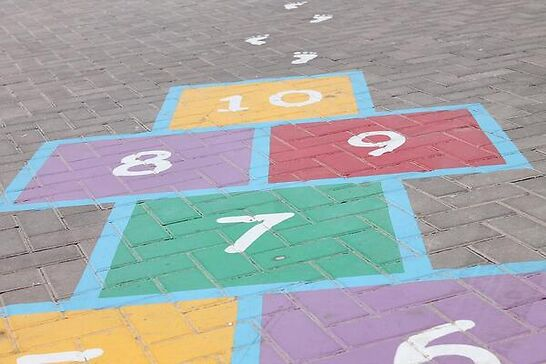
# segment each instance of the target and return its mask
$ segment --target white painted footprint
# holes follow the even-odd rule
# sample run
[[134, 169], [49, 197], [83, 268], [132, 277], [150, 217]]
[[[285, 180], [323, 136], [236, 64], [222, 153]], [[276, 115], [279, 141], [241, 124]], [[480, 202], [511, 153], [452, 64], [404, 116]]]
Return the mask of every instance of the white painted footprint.
[[262, 45], [266, 43], [267, 42], [263, 41], [269, 37], [269, 34], [266, 34], [262, 35], [256, 35], [248, 38], [244, 41], [246, 42], [253, 45]]
[[300, 1], [302, 2], [298, 2], [288, 3], [284, 5], [285, 9], [289, 10], [298, 8], [299, 7], [307, 3], [307, 1]]
[[317, 14], [315, 15], [314, 15], [312, 20], [310, 20], [310, 23], [319, 23], [324, 21], [329, 20], [333, 18], [333, 15], [327, 14]]
[[314, 59], [318, 56], [316, 52], [294, 52], [293, 56], [294, 56], [295, 59], [290, 63], [294, 64], [304, 64]]

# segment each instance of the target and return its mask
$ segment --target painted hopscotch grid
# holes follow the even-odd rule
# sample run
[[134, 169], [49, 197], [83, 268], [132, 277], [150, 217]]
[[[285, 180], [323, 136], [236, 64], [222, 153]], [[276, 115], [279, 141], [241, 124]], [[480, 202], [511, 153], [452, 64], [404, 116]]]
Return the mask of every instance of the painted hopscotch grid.
[[[520, 168], [531, 168], [529, 163], [500, 127], [481, 105], [475, 104], [413, 109], [390, 112], [375, 112], [363, 75], [358, 71], [331, 74], [351, 76], [359, 110], [358, 114], [333, 117], [313, 118], [293, 121], [282, 120], [251, 125], [231, 125], [219, 128], [205, 128], [180, 131], [166, 130], [184, 87], [176, 87], [171, 89], [159, 114], [153, 131], [145, 134], [96, 137], [48, 142], [43, 145], [7, 189], [1, 211], [29, 210], [112, 202], [116, 204], [106, 224], [88, 265], [72, 298], [58, 303], [35, 303], [6, 306], [2, 310], [2, 315], [7, 316], [33, 313], [107, 308], [127, 305], [182, 301], [209, 298], [237, 296], [241, 302], [238, 311], [239, 324], [236, 329], [232, 362], [259, 362], [259, 331], [262, 295], [279, 292], [297, 292], [387, 284], [398, 284], [415, 281], [435, 281], [473, 277], [536, 272], [546, 270], [546, 263], [542, 261], [482, 266], [458, 269], [432, 270], [422, 238], [401, 180], [437, 176], [468, 173], [487, 173], [495, 171]], [[281, 283], [227, 288], [220, 290], [211, 289], [125, 297], [99, 298], [101, 288], [124, 230], [137, 201], [141, 201], [181, 196], [197, 196], [221, 192], [226, 193], [348, 183], [375, 182], [381, 182], [397, 241], [404, 243], [411, 254], [403, 254], [404, 272], [387, 275], [339, 278], [334, 281]], [[505, 163], [501, 165], [453, 168], [422, 172], [409, 172], [396, 174], [346, 178], [335, 178], [274, 184], [267, 183], [270, 132], [272, 126], [325, 121], [332, 122], [349, 118], [408, 114], [412, 113], [456, 110], [467, 109], [504, 159]], [[59, 145], [106, 140], [126, 139], [223, 130], [234, 130], [254, 128], [250, 169], [251, 183], [245, 186], [177, 192], [158, 193], [66, 201], [26, 204], [15, 203], [20, 193]], [[269, 82], [277, 79], [246, 81], [241, 83]]]

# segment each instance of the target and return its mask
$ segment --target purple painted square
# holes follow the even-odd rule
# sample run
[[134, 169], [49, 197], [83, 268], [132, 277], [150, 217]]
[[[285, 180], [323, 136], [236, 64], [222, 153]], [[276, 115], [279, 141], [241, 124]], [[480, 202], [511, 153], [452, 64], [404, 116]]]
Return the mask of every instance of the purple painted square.
[[[277, 363], [279, 356], [288, 358], [295, 363], [314, 360], [318, 363], [339, 364], [385, 364], [417, 362], [406, 350], [402, 361], [394, 361], [400, 346], [412, 336], [412, 344], [405, 347], [413, 348], [417, 336], [444, 328], [450, 328], [437, 336], [428, 336], [424, 350], [438, 348], [438, 345], [459, 345], [457, 355], [437, 354], [442, 351], [429, 351], [438, 355], [431, 362], [443, 364], [471, 363], [467, 349], [477, 348], [494, 356], [502, 363], [533, 364], [546, 363], [544, 320], [546, 306], [543, 302], [544, 294], [530, 286], [522, 288], [523, 276], [498, 275], [489, 277], [413, 283], [390, 286], [312, 291], [295, 293], [290, 301], [280, 294], [264, 296], [261, 363]], [[546, 274], [539, 274], [533, 277], [536, 283]], [[508, 301], [504, 294], [513, 296]]]
[[250, 163], [253, 130], [246, 130], [199, 133], [191, 134], [142, 137], [59, 145], [56, 149], [17, 198], [17, 203], [27, 203], [89, 199], [97, 199], [105, 197], [214, 188], [243, 185], [249, 182], [248, 172]]

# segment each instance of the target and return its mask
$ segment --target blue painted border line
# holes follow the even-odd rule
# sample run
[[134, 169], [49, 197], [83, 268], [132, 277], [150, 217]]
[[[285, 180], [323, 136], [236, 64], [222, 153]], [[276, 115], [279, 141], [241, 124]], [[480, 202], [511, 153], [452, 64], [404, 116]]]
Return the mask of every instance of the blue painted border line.
[[7, 205], [14, 203], [25, 188], [32, 180], [34, 176], [42, 167], [57, 147], [57, 143], [53, 142], [43, 143], [30, 160], [23, 167], [14, 179], [6, 189], [3, 198]]
[[[124, 134], [102, 135], [85, 137], [71, 138], [45, 142], [44, 144], [52, 145], [53, 150], [57, 145], [80, 143], [85, 143], [99, 141], [140, 138], [145, 138], [153, 136], [175, 135], [192, 134], [206, 132], [213, 132], [244, 129], [249, 129], [285, 125], [302, 124], [326, 121], [331, 122], [342, 120], [349, 118], [361, 118], [379, 116], [401, 115], [425, 112], [468, 110], [477, 112], [476, 114], [487, 115], [490, 120], [493, 121], [493, 131], [502, 130], [481, 104], [472, 103], [474, 104], [461, 104], [405, 109], [390, 111], [382, 111], [378, 112], [374, 111], [370, 108], [366, 108], [361, 112], [354, 114], [340, 115], [324, 117], [320, 117], [292, 120], [288, 119], [268, 122], [264, 122], [236, 124], [219, 127], [209, 127], [175, 130], [171, 130], [155, 129], [148, 132]], [[492, 125], [488, 123], [483, 123], [483, 126]], [[162, 108], [168, 108], [165, 102]], [[362, 101], [363, 105], [366, 102]]]
[[508, 263], [496, 265], [485, 265], [456, 269], [438, 269], [424, 275], [420, 272], [410, 272], [390, 274], [386, 276], [381, 275], [350, 277], [327, 281], [311, 282], [297, 282], [293, 284], [284, 283], [237, 287], [233, 287], [223, 290], [203, 290], [176, 292], [165, 294], [132, 296], [113, 298], [100, 298], [96, 300], [72, 302], [69, 306], [65, 300], [58, 303], [46, 302], [9, 305], [0, 310], [0, 315], [5, 316], [51, 312], [59, 312], [69, 310], [83, 310], [108, 308], [135, 305], [194, 300], [210, 298], [229, 297], [270, 294], [285, 292], [295, 292], [312, 291], [345, 287], [345, 288], [373, 286], [389, 284], [400, 284], [423, 281], [437, 281], [478, 277], [535, 273], [546, 272], [546, 260], [516, 263]]
[[262, 306], [263, 300], [261, 295], [253, 295], [249, 296], [241, 296], [237, 297], [238, 313], [234, 339], [231, 364], [258, 364], [260, 361], [261, 335], [262, 317]]
[[157, 116], [153, 126], [153, 131], [158, 131], [162, 129], [167, 129], [169, 124], [173, 117], [175, 112], [181, 96], [183, 92], [187, 87], [183, 86], [176, 87], [171, 87], [168, 92], [164, 102], [161, 109]]
[[510, 138], [495, 120], [481, 104], [475, 104], [470, 107], [469, 110], [478, 123], [481, 129], [487, 132], [487, 135], [500, 154], [502, 155], [505, 160], [507, 166], [523, 168], [533, 168]]
[[358, 115], [362, 115], [371, 114], [375, 113], [375, 109], [373, 101], [363, 72], [359, 71], [351, 71], [349, 74], [352, 83], [353, 91], [357, 104], [359, 110]]
[[429, 274], [433, 271], [422, 236], [415, 217], [406, 191], [401, 181], [391, 179], [382, 182], [383, 194], [388, 206], [389, 213], [392, 226], [401, 251], [400, 251], [405, 272], [415, 272], [419, 274]]
[[[94, 199], [86, 199], [24, 204], [10, 204], [0, 205], [0, 212], [35, 210], [98, 204], [119, 203], [126, 203], [184, 196], [198, 196], [219, 193], [228, 193], [245, 192], [257, 190], [274, 190], [284, 188], [290, 188], [310, 186], [316, 186], [349, 183], [379, 182], [387, 180], [397, 179], [401, 180], [426, 178], [451, 175], [472, 174], [478, 173], [482, 174], [506, 170], [532, 168], [526, 160], [524, 165], [511, 166], [506, 164], [477, 167], [466, 167], [442, 169], [425, 172], [408, 172], [392, 174], [344, 178], [333, 178], [314, 180], [263, 184], [262, 182], [238, 186], [192, 190], [143, 194], [116, 196]], [[521, 160], [516, 155], [514, 160]]]
[[252, 146], [251, 164], [249, 170], [249, 180], [251, 185], [256, 189], [263, 189], [268, 185], [269, 169], [270, 142], [271, 134], [271, 127], [265, 127], [263, 128], [255, 129]]
[[102, 231], [101, 235], [96, 244], [90, 259], [74, 292], [70, 300], [68, 301], [67, 306], [71, 306], [76, 304], [80, 301], [87, 302], [97, 300], [104, 285], [106, 273], [109, 269], [118, 248], [122, 240], [123, 233], [131, 217], [135, 207], [135, 203], [127, 204], [115, 204]]

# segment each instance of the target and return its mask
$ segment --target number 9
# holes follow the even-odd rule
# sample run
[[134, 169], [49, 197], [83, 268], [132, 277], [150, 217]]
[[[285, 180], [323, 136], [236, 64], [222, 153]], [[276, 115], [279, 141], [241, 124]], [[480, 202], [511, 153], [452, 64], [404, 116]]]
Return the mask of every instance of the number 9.
[[[348, 139], [349, 144], [355, 147], [366, 147], [370, 148], [374, 147], [378, 147], [380, 148], [369, 152], [368, 154], [374, 156], [380, 156], [385, 153], [393, 151], [405, 143], [406, 139], [404, 136], [396, 132], [390, 131], [372, 131], [368, 132], [364, 132], [354, 136]], [[365, 142], [364, 139], [370, 136], [376, 136], [378, 135], [383, 135], [389, 137], [389, 140], [385, 141], [377, 142]]]

